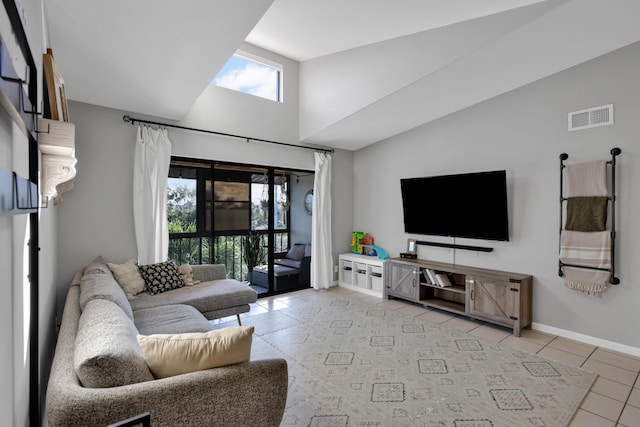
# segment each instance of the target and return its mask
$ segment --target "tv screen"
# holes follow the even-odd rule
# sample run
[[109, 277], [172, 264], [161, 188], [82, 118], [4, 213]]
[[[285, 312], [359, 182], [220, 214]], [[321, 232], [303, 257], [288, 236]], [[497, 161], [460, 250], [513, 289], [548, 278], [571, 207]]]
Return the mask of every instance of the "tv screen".
[[458, 237], [502, 241], [509, 241], [506, 178], [506, 170], [415, 178], [401, 179], [401, 190], [403, 205], [405, 232], [416, 234]]

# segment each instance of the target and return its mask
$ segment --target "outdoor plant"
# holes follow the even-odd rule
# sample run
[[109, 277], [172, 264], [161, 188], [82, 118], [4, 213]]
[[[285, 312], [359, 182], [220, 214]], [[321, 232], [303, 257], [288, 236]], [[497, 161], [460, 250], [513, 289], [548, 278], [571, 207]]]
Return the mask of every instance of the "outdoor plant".
[[266, 258], [262, 243], [262, 235], [256, 231], [251, 230], [248, 234], [243, 237], [243, 244], [244, 258], [247, 269], [247, 276], [250, 283], [251, 281], [252, 272], [254, 267], [265, 263]]

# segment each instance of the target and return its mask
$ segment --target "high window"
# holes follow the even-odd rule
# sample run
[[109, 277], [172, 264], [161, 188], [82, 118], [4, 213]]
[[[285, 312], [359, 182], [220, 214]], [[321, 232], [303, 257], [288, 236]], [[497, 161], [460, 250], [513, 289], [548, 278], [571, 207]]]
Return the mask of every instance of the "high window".
[[211, 83], [217, 86], [226, 88], [278, 102], [282, 102], [282, 65], [273, 62], [250, 54], [239, 51], [233, 55], [224, 67], [220, 71]]

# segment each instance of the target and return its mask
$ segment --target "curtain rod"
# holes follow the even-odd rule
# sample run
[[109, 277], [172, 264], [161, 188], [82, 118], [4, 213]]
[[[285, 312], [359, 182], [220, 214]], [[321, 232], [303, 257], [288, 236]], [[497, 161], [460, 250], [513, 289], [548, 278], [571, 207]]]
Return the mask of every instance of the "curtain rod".
[[128, 115], [123, 115], [123, 121], [134, 125], [135, 122], [150, 124], [166, 127], [169, 127], [197, 132], [213, 134], [228, 137], [243, 139], [248, 142], [253, 141], [261, 142], [279, 145], [312, 150], [329, 153], [334, 153], [335, 149], [328, 149], [305, 146], [287, 143], [256, 138], [237, 135], [202, 129], [188, 127], [140, 119], [132, 117]]

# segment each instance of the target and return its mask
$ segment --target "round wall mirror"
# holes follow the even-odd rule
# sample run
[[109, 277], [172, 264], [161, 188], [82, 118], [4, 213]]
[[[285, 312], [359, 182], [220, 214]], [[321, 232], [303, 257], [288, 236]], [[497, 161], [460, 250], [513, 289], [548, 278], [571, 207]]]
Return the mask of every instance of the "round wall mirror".
[[306, 213], [310, 215], [312, 214], [313, 200], [313, 189], [312, 189], [308, 191], [307, 192], [304, 197], [304, 206]]

